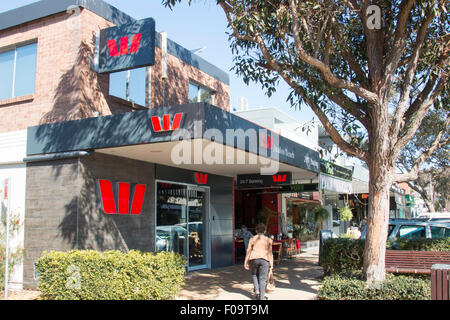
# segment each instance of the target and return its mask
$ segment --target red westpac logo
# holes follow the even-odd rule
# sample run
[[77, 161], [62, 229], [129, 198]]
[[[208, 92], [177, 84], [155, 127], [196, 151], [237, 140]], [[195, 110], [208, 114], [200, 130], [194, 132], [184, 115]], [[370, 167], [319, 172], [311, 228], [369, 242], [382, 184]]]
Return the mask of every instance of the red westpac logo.
[[[142, 32], [134, 35], [130, 47], [129, 44], [129, 37], [127, 36], [120, 38], [120, 55], [123, 55], [135, 53], [139, 50], [139, 48], [142, 36]], [[119, 56], [119, 52], [116, 40], [112, 39], [113, 40], [108, 40], [107, 43], [109, 51], [111, 57], [115, 57]]]
[[270, 137], [269, 135], [262, 133], [261, 135], [262, 145], [266, 148], [268, 149], [272, 149], [273, 145], [273, 137]]
[[195, 173], [195, 180], [197, 184], [207, 184], [207, 182], [208, 174], [202, 173], [197, 173], [199, 172]]
[[183, 117], [183, 113], [178, 113], [174, 115], [174, 118], [171, 125], [171, 114], [163, 115], [162, 119], [162, 123], [160, 117], [156, 116], [151, 117], [152, 125], [153, 125], [153, 129], [155, 132], [170, 131], [176, 130], [180, 128], [181, 122]]
[[[117, 191], [115, 195], [112, 182], [105, 179], [98, 179], [97, 182], [100, 193], [102, 208], [106, 214], [128, 214], [139, 215], [142, 211], [146, 188], [146, 185], [142, 184], [137, 184], [133, 187], [135, 192], [131, 193], [131, 184], [124, 182], [117, 182], [116, 187]], [[132, 199], [130, 206], [130, 198]]]
[[272, 176], [273, 180], [275, 183], [280, 182], [286, 182], [287, 176], [286, 174], [277, 174], [279, 175], [274, 175]]

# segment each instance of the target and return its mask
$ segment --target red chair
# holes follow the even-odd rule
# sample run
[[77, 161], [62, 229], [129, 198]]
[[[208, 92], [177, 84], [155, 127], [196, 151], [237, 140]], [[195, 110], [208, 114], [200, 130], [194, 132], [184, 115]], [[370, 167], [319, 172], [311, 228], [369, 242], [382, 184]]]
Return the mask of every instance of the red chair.
[[282, 260], [283, 251], [283, 247], [282, 242], [272, 243], [272, 251], [274, 255], [274, 262], [277, 264], [279, 264]]
[[286, 251], [286, 255], [287, 253], [288, 258], [292, 258], [292, 257], [296, 252], [296, 250], [295, 239], [289, 238], [289, 239], [286, 244], [286, 247], [284, 248]]

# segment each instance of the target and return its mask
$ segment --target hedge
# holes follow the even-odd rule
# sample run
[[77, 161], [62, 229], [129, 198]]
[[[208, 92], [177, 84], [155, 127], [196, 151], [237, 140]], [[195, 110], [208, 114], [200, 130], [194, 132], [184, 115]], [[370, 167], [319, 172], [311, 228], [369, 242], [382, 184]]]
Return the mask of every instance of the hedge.
[[[324, 275], [329, 275], [339, 273], [347, 273], [356, 270], [361, 270], [363, 265], [364, 244], [364, 240], [357, 240], [341, 238], [335, 239], [326, 239], [323, 244], [320, 254], [321, 265], [324, 270]], [[389, 249], [413, 250], [426, 251], [450, 251], [450, 238], [445, 239], [421, 239], [403, 240], [387, 244]]]
[[363, 265], [364, 241], [344, 238], [338, 238], [336, 239], [328, 239], [324, 241], [320, 254], [321, 265], [324, 271], [324, 275], [327, 275], [339, 273], [347, 273], [356, 270], [361, 270]]
[[318, 299], [323, 300], [430, 300], [431, 296], [430, 289], [430, 280], [423, 277], [417, 277], [400, 275], [386, 274], [386, 280], [377, 288], [367, 288], [367, 282], [363, 280], [361, 271], [347, 274], [338, 274], [324, 278], [321, 287], [318, 291]]
[[418, 239], [402, 240], [392, 243], [390, 249], [406, 250], [429, 251], [450, 251], [450, 237], [445, 239]]
[[144, 253], [133, 250], [127, 253], [119, 251], [110, 251], [100, 252], [92, 250], [74, 250], [66, 252], [45, 252], [38, 261], [36, 267], [39, 277], [38, 288], [41, 292], [40, 298], [48, 300], [165, 300], [174, 298], [183, 282], [185, 271], [185, 258], [179, 254], [166, 252], [150, 253]]
[[[318, 292], [318, 299], [325, 300], [430, 300], [430, 276], [406, 275], [396, 275], [389, 273], [386, 274], [386, 280], [377, 288], [367, 288], [367, 282], [362, 279], [362, 270], [364, 247], [364, 240], [342, 239], [326, 239], [322, 246], [320, 259], [325, 275], [321, 287]], [[450, 251], [450, 239], [416, 239], [412, 240], [403, 240], [387, 244], [388, 249], [414, 250], [427, 251]]]

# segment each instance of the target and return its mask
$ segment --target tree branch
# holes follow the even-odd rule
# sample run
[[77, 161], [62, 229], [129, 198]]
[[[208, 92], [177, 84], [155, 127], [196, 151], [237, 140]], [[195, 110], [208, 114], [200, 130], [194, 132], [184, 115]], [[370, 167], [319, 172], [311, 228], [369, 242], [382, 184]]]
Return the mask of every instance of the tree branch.
[[437, 134], [435, 139], [430, 148], [422, 153], [416, 160], [412, 166], [410, 172], [403, 174], [396, 174], [394, 182], [404, 182], [418, 179], [419, 170], [424, 161], [432, 155], [437, 149], [449, 144], [450, 142], [450, 137], [448, 137], [442, 141], [440, 140], [446, 131], [450, 124], [450, 114], [446, 120], [443, 129]]
[[[394, 159], [396, 159], [398, 155], [405, 146], [408, 141], [412, 139], [417, 130], [420, 126], [425, 116], [429, 109], [436, 99], [441, 93], [445, 86], [444, 87], [445, 82], [444, 78], [441, 78], [436, 86], [434, 90], [427, 99], [426, 99], [417, 107], [417, 111], [412, 115], [411, 120], [408, 127], [405, 127], [403, 135], [398, 137], [397, 141], [391, 149], [391, 153]], [[447, 127], [449, 119], [447, 117], [446, 122]]]
[[413, 52], [409, 61], [405, 75], [400, 92], [400, 98], [397, 107], [393, 116], [393, 120], [390, 131], [391, 131], [391, 143], [392, 147], [396, 143], [401, 129], [404, 124], [404, 115], [407, 108], [407, 104], [409, 100], [411, 90], [411, 86], [416, 70], [422, 46], [425, 39], [426, 33], [428, 26], [431, 22], [434, 16], [433, 12], [434, 11], [430, 10], [429, 14], [423, 21], [417, 34], [416, 42], [413, 49]]
[[390, 51], [387, 55], [385, 71], [383, 82], [384, 88], [383, 86], [384, 93], [388, 92], [393, 78], [396, 71], [404, 49], [406, 44], [406, 29], [408, 22], [408, 18], [411, 10], [416, 0], [403, 0], [400, 6], [400, 10], [397, 21], [397, 26], [394, 33], [394, 40]]
[[354, 93], [363, 98], [370, 103], [374, 104], [378, 103], [378, 96], [374, 93], [364, 88], [359, 87], [359, 86], [352, 82], [344, 79], [337, 78], [331, 71], [328, 65], [325, 64], [321, 61], [315, 58], [310, 56], [304, 49], [301, 40], [299, 36], [300, 32], [300, 23], [297, 14], [295, 5], [294, 0], [289, 0], [290, 14], [293, 21], [292, 26], [292, 32], [296, 49], [300, 59], [312, 66], [313, 66], [320, 70], [325, 79], [328, 83], [334, 87], [342, 89], [346, 89]]
[[283, 78], [304, 100], [312, 109], [317, 116], [328, 133], [329, 133], [332, 140], [341, 149], [349, 155], [357, 157], [363, 161], [367, 162], [369, 157], [368, 152], [361, 149], [347, 142], [339, 133], [336, 129], [331, 123], [325, 113], [318, 107], [314, 101], [309, 98], [304, 89], [288, 77], [285, 77], [283, 72], [281, 74]]

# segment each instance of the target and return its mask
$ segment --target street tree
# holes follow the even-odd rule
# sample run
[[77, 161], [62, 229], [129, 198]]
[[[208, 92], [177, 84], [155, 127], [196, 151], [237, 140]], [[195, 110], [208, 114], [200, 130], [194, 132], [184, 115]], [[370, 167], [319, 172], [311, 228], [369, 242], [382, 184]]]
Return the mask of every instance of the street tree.
[[[406, 181], [410, 187], [418, 193], [424, 201], [429, 212], [435, 211], [435, 203], [440, 207], [445, 207], [450, 200], [450, 195], [449, 191], [450, 183], [449, 177], [450, 169], [450, 144], [440, 144], [436, 149], [424, 163], [418, 174], [417, 179], [410, 181]], [[415, 161], [421, 153], [429, 148], [434, 141], [437, 134], [444, 130], [444, 137], [450, 136], [450, 127], [444, 128], [446, 116], [445, 106], [435, 105], [424, 118], [421, 125], [413, 138], [408, 143], [402, 151], [398, 159], [398, 163], [399, 169], [403, 172], [409, 172]], [[447, 110], [450, 106], [447, 101]]]
[[[450, 51], [449, 16], [450, 2], [443, 0], [373, 0], [216, 0], [217, 4], [222, 8], [229, 25], [230, 44], [234, 58], [234, 71], [247, 82], [259, 82], [269, 96], [275, 91], [279, 81], [285, 81], [293, 90], [287, 98], [294, 107], [308, 106], [313, 110], [333, 141], [349, 155], [360, 159], [366, 163], [369, 169], [369, 208], [364, 256], [363, 273], [369, 286], [385, 280], [385, 252], [389, 215], [389, 189], [394, 182], [414, 180], [425, 160], [442, 144], [449, 144], [443, 132], [438, 133], [428, 149], [421, 151], [408, 172], [401, 173], [397, 172], [397, 160], [401, 151], [415, 135], [425, 116], [449, 88], [449, 55]], [[162, 0], [163, 4], [171, 8], [183, 0]], [[447, 105], [444, 127], [448, 127], [450, 119]]]

